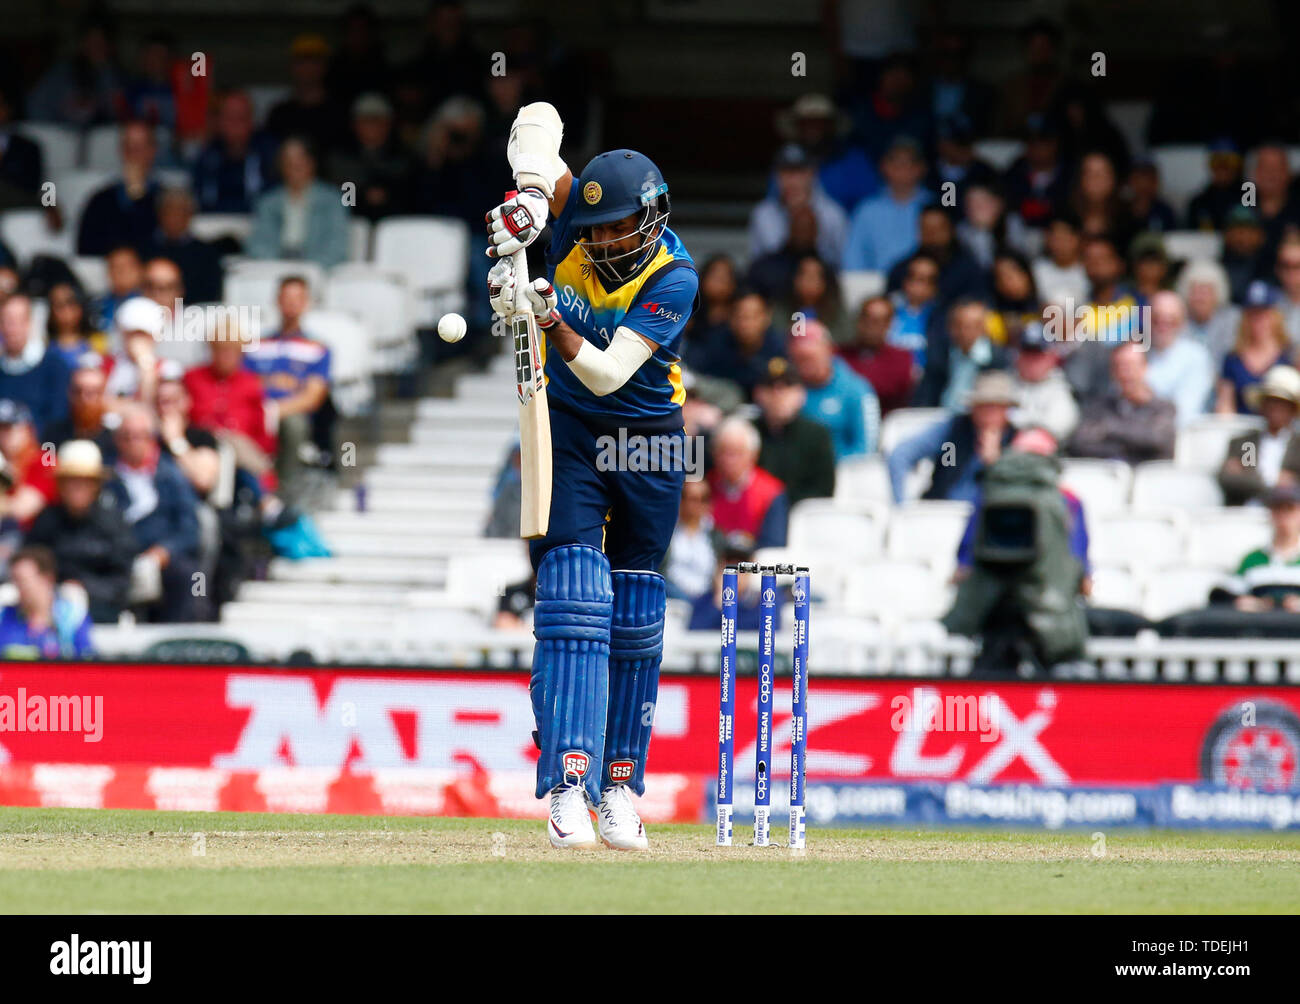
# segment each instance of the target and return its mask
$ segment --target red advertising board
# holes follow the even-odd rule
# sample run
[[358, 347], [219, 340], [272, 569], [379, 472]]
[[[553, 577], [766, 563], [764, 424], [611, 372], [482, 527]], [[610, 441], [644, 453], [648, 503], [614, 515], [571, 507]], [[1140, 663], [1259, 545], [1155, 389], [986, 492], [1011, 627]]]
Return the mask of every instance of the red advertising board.
[[[316, 669], [154, 665], [10, 665], [0, 666], [0, 764], [85, 764], [210, 768], [235, 771], [304, 766], [360, 774], [408, 768], [460, 773], [531, 772], [535, 757], [526, 673], [513, 672]], [[973, 682], [814, 678], [808, 690], [808, 772], [810, 780], [905, 780], [1104, 785], [1208, 780], [1270, 788], [1294, 786], [1300, 737], [1300, 692], [1294, 688], [1107, 683]], [[662, 679], [649, 767], [656, 773], [711, 776], [716, 766], [717, 682], [708, 676], [666, 676]], [[737, 700], [736, 763], [741, 778], [753, 769], [755, 680], [741, 679]], [[79, 696], [88, 720], [57, 732], [32, 716], [32, 708]], [[788, 760], [790, 694], [777, 679], [776, 768]]]

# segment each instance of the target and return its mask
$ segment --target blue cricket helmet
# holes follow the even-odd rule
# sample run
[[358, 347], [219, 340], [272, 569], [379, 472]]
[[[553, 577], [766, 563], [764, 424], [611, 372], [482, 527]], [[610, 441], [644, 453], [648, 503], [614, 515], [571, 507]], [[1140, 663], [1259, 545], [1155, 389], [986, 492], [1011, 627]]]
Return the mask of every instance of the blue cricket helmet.
[[[606, 279], [621, 281], [633, 274], [653, 256], [655, 245], [665, 229], [670, 210], [668, 187], [656, 165], [646, 156], [636, 151], [621, 149], [599, 154], [588, 163], [577, 180], [579, 198], [572, 219], [581, 234], [583, 253]], [[637, 216], [634, 230], [615, 240], [593, 243], [589, 227]], [[619, 244], [634, 233], [641, 233], [642, 240], [632, 251], [617, 250], [609, 245]]]

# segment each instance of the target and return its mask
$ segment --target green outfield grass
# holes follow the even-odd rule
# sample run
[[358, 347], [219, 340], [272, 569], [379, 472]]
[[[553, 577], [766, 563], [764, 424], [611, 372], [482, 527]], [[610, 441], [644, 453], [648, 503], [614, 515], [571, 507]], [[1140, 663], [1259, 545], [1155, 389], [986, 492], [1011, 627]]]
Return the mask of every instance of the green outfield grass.
[[784, 848], [714, 847], [708, 826], [651, 827], [652, 853], [556, 852], [546, 842], [542, 823], [501, 820], [0, 808], [0, 912], [458, 912], [634, 912], [1131, 913], [1297, 912], [1300, 907], [1300, 834], [1110, 831], [1103, 848], [1091, 832], [809, 830], [808, 851], [795, 855]]

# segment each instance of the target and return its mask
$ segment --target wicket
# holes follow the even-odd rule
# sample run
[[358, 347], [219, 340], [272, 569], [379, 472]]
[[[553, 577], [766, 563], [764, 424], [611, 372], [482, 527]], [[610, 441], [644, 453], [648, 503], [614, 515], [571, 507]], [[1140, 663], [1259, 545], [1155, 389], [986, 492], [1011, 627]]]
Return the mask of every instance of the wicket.
[[722, 596], [720, 684], [719, 751], [717, 793], [717, 846], [731, 846], [733, 834], [736, 627], [740, 574], [757, 573], [760, 577], [760, 614], [755, 779], [754, 846], [770, 845], [771, 764], [773, 740], [773, 692], [775, 629], [778, 575], [793, 575], [794, 631], [792, 662], [792, 696], [789, 848], [800, 849], [805, 846], [806, 708], [810, 579], [808, 567], [785, 565], [761, 566], [751, 562], [724, 567]]

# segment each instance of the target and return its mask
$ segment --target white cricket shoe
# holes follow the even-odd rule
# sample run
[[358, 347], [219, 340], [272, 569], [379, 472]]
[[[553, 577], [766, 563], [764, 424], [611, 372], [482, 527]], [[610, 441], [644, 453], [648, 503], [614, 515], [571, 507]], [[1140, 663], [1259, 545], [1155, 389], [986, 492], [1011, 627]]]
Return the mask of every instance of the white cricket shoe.
[[557, 848], [593, 848], [597, 846], [597, 839], [592, 824], [585, 789], [579, 785], [560, 785], [550, 791], [550, 810], [547, 830], [550, 843]]
[[600, 837], [606, 845], [614, 849], [643, 851], [648, 850], [648, 841], [644, 827], [634, 805], [631, 795], [624, 784], [615, 784], [603, 790], [597, 815], [599, 826]]

